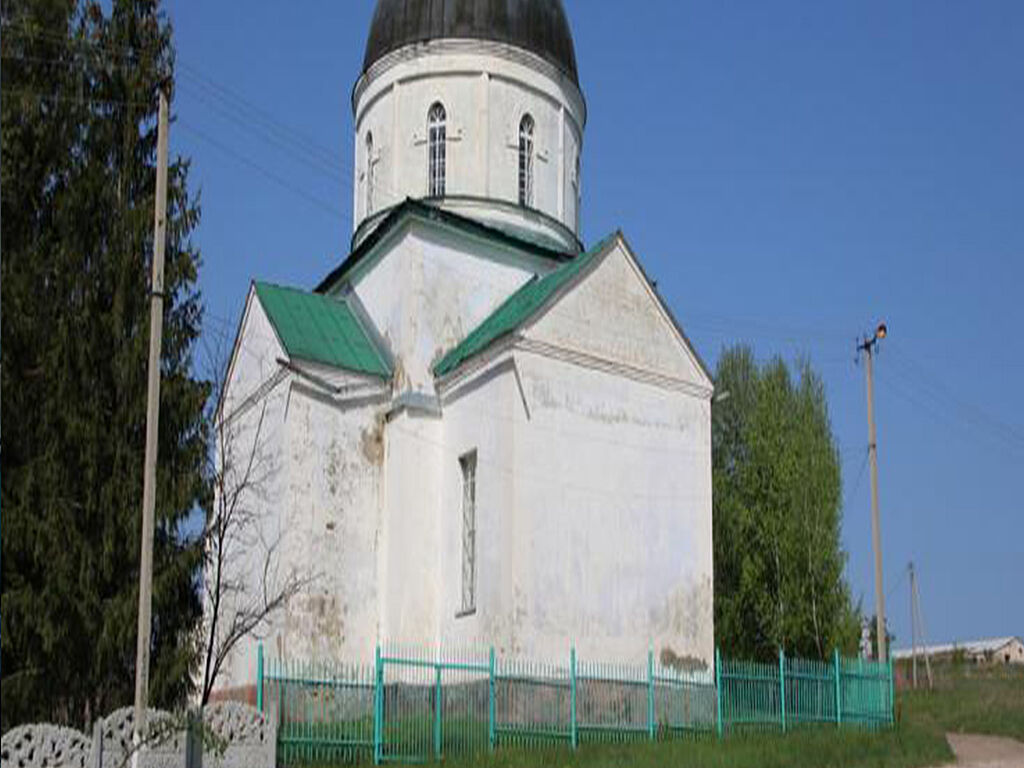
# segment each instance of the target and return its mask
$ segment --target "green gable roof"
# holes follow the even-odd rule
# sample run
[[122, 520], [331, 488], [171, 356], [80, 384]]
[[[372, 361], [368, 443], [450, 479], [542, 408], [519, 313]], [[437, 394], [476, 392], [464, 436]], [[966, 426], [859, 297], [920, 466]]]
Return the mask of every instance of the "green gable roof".
[[606, 238], [589, 251], [579, 256], [542, 278], [535, 276], [501, 305], [460, 343], [446, 354], [434, 367], [434, 374], [439, 377], [450, 373], [471, 357], [483, 351], [498, 339], [516, 330], [541, 310], [556, 293], [584, 271], [607, 247], [618, 236], [616, 234]]
[[292, 288], [257, 282], [254, 287], [259, 300], [286, 351], [291, 357], [385, 378], [391, 377], [391, 370], [385, 356], [367, 333], [363, 325], [346, 301]]

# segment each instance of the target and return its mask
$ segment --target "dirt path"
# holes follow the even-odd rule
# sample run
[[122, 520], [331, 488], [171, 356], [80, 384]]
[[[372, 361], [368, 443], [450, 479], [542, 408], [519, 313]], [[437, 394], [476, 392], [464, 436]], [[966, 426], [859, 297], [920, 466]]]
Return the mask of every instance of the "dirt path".
[[947, 739], [957, 758], [957, 768], [1024, 768], [1024, 743], [1012, 739], [966, 734], [947, 734]]

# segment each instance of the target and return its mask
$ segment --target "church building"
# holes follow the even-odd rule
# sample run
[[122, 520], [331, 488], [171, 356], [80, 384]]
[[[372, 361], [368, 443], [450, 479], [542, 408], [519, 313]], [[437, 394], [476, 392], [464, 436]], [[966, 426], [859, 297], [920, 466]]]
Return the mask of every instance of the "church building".
[[[587, 118], [571, 30], [561, 0], [378, 0], [352, 102], [354, 117], [353, 233], [349, 253], [313, 287], [251, 284], [219, 409], [224, 433], [259, 449], [261, 486], [249, 501], [262, 519], [261, 541], [279, 541], [272, 573], [312, 573], [312, 581], [260, 630], [267, 655], [294, 660], [372, 661], [376, 643], [493, 645], [499, 654], [542, 660], [564, 659], [572, 643], [582, 658], [644, 664], [650, 648], [663, 664], [713, 662], [711, 376], [620, 230], [588, 245], [581, 242], [582, 154]], [[247, 638], [230, 657], [221, 686], [230, 688], [252, 683], [257, 640]], [[252, 588], [259, 589], [262, 558], [248, 561]]]

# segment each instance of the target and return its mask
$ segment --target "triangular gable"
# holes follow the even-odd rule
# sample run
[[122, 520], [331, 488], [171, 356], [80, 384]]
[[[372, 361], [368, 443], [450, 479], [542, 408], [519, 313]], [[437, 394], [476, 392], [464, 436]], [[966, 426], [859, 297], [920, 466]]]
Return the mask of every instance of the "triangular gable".
[[616, 233], [576, 259], [543, 278], [535, 278], [508, 299], [489, 317], [434, 366], [435, 375], [442, 377], [450, 375], [470, 359], [517, 331], [535, 340], [567, 348], [599, 358], [712, 389], [712, 376], [640, 266], [621, 233]]
[[529, 339], [680, 381], [709, 388], [713, 386], [712, 376], [692, 346], [674, 317], [649, 280], [623, 237], [619, 235], [589, 270], [564, 291], [524, 328], [524, 335]]
[[230, 415], [238, 405], [249, 397], [281, 368], [278, 361], [288, 355], [256, 295], [255, 285], [251, 283], [226, 371], [218, 407], [218, 415]]

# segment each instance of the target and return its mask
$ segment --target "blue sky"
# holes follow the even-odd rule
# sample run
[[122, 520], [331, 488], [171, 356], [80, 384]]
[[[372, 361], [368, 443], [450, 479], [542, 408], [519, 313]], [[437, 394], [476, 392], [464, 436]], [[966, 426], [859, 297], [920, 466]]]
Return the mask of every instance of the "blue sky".
[[[884, 318], [891, 328], [877, 364], [877, 407], [885, 584], [898, 645], [910, 640], [906, 563], [917, 562], [928, 637], [939, 641], [1024, 633], [1024, 502], [1019, 484], [1024, 476], [1024, 306], [1018, 298], [1024, 283], [1024, 7], [1018, 0], [864, 0], [824, 3], [801, 1], [566, 0], [589, 112], [584, 151], [584, 233], [587, 243], [621, 227], [703, 356], [713, 365], [724, 345], [749, 342], [759, 357], [807, 355], [825, 379], [844, 472], [844, 539], [853, 594], [874, 608], [864, 371], [854, 364], [854, 338]], [[311, 287], [345, 255], [351, 231], [351, 88], [360, 68], [373, 0], [225, 3], [169, 0], [180, 62], [171, 151], [193, 158], [193, 186], [201, 191], [203, 218], [194, 238], [205, 258], [200, 280], [207, 307], [207, 341], [231, 340], [251, 277]]]

